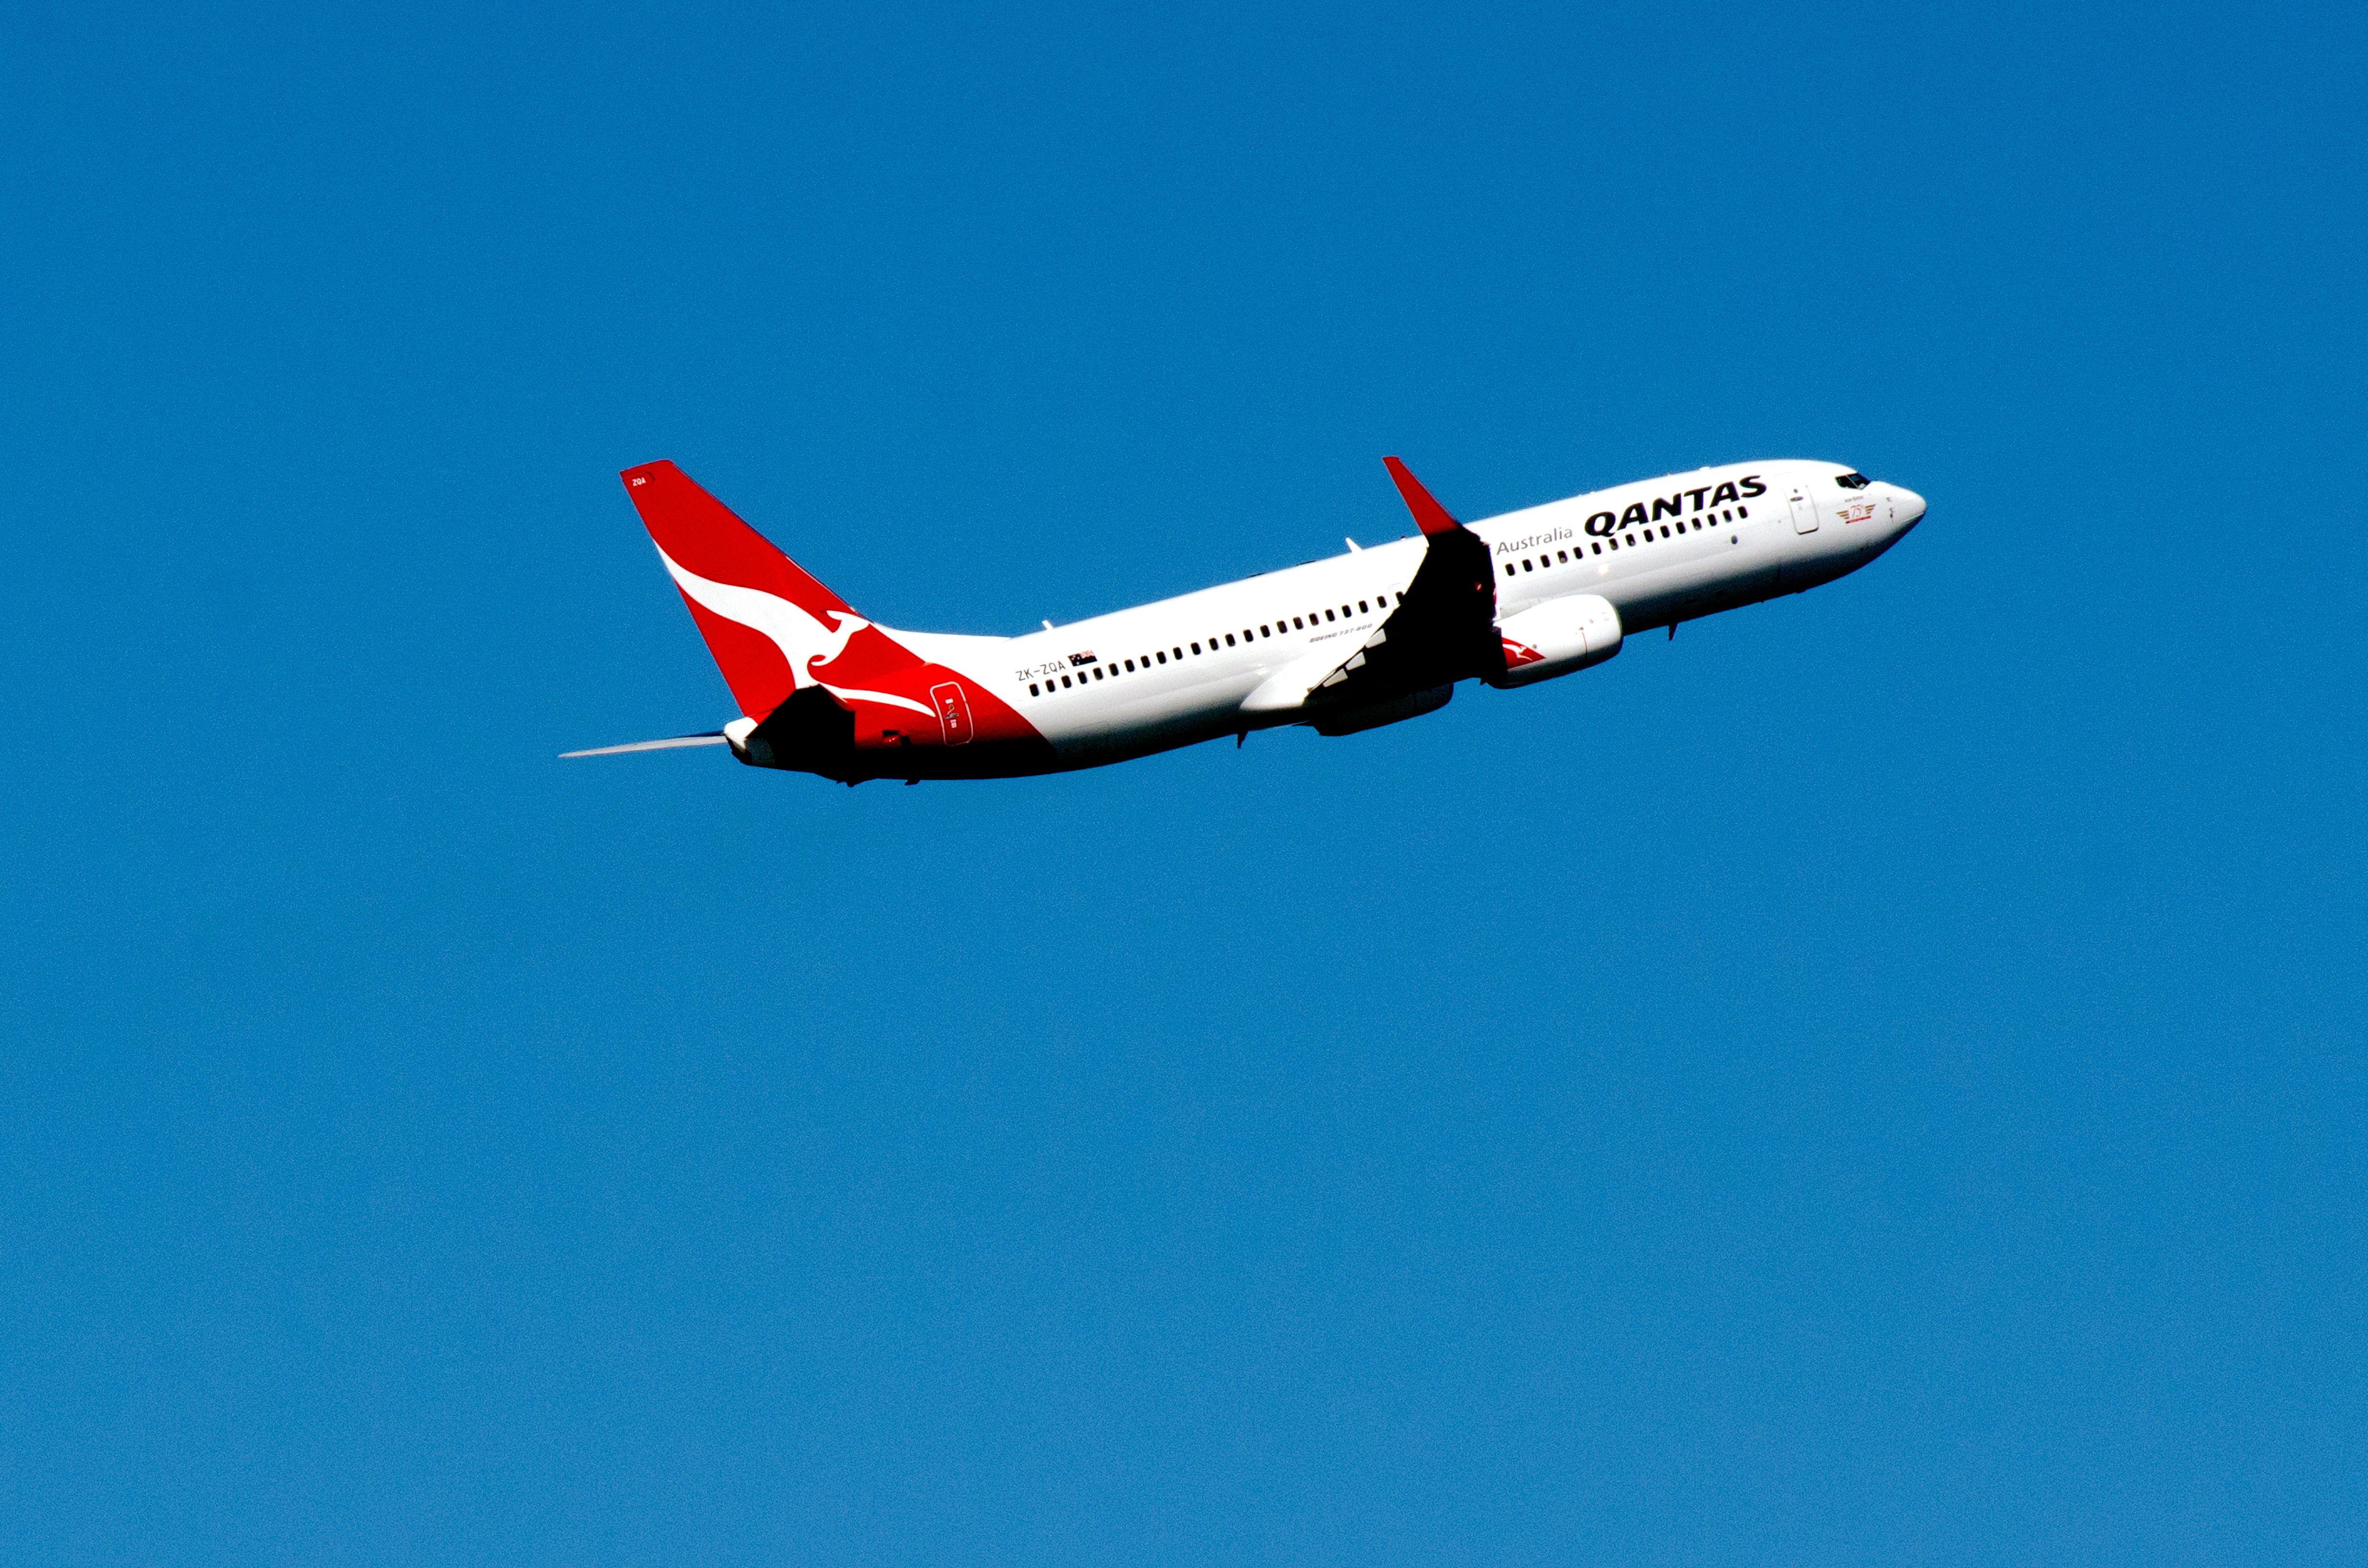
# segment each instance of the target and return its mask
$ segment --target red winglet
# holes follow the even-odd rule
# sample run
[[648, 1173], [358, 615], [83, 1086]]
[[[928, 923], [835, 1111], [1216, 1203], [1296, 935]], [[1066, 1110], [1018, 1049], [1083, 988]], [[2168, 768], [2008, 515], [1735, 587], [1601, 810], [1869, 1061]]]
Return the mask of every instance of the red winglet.
[[1428, 491], [1397, 457], [1386, 456], [1384, 462], [1405, 502], [1423, 533], [1428, 536], [1458, 530], [1462, 526]]

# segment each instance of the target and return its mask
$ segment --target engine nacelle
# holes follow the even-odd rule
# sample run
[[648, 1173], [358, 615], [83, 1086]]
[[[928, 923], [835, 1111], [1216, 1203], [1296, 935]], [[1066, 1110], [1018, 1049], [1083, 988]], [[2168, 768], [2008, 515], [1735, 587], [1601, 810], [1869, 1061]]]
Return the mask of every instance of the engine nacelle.
[[1508, 664], [1507, 673], [1489, 684], [1508, 687], [1531, 684], [1599, 664], [1616, 654], [1622, 646], [1622, 630], [1616, 608], [1599, 595], [1574, 595], [1556, 598], [1520, 612], [1497, 623]]

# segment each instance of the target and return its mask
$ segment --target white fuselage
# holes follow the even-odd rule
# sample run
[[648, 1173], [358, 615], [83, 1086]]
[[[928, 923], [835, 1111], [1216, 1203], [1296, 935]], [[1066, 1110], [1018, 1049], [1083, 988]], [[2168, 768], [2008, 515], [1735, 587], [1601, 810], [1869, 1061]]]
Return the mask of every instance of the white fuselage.
[[[1000, 695], [1057, 750], [1065, 767], [1090, 766], [1248, 730], [1306, 721], [1304, 713], [1245, 710], [1244, 701], [1285, 667], [1335, 652], [1344, 660], [1365, 642], [1410, 584], [1425, 557], [1426, 539], [1417, 535], [1010, 639], [895, 632], [915, 653], [958, 670]], [[1900, 487], [1860, 479], [1835, 464], [1785, 460], [1709, 468], [1571, 497], [1466, 525], [1490, 547], [1499, 621], [1564, 595], [1596, 595], [1611, 602], [1629, 634], [1805, 589], [1852, 572], [1888, 548], [1924, 515], [1923, 500]]]

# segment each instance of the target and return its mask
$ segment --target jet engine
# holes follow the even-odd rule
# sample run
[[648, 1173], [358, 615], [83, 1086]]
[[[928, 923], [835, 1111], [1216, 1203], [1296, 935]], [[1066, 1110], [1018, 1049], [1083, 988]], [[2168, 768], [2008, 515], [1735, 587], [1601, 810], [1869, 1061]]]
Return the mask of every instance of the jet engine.
[[1547, 601], [1497, 623], [1507, 660], [1507, 672], [1488, 683], [1502, 687], [1520, 687], [1557, 676], [1606, 661], [1621, 650], [1623, 631], [1615, 607], [1599, 595], [1573, 595]]

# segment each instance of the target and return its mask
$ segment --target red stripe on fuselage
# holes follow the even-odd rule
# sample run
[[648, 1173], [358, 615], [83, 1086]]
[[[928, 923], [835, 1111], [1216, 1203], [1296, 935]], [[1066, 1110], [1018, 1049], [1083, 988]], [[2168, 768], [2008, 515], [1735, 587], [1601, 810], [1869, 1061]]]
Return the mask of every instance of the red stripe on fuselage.
[[[838, 659], [818, 672], [822, 683], [854, 713], [856, 758], [869, 776], [880, 778], [970, 778], [1022, 776], [1057, 770], [1063, 765], [1048, 741], [1023, 716], [981, 683], [939, 664], [926, 664], [897, 646], [910, 665], [860, 677], [840, 668], [849, 661]], [[926, 711], [866, 698], [866, 691], [906, 699]], [[961, 715], [947, 717], [944, 687], [959, 692]], [[879, 642], [896, 647], [883, 632]]]

